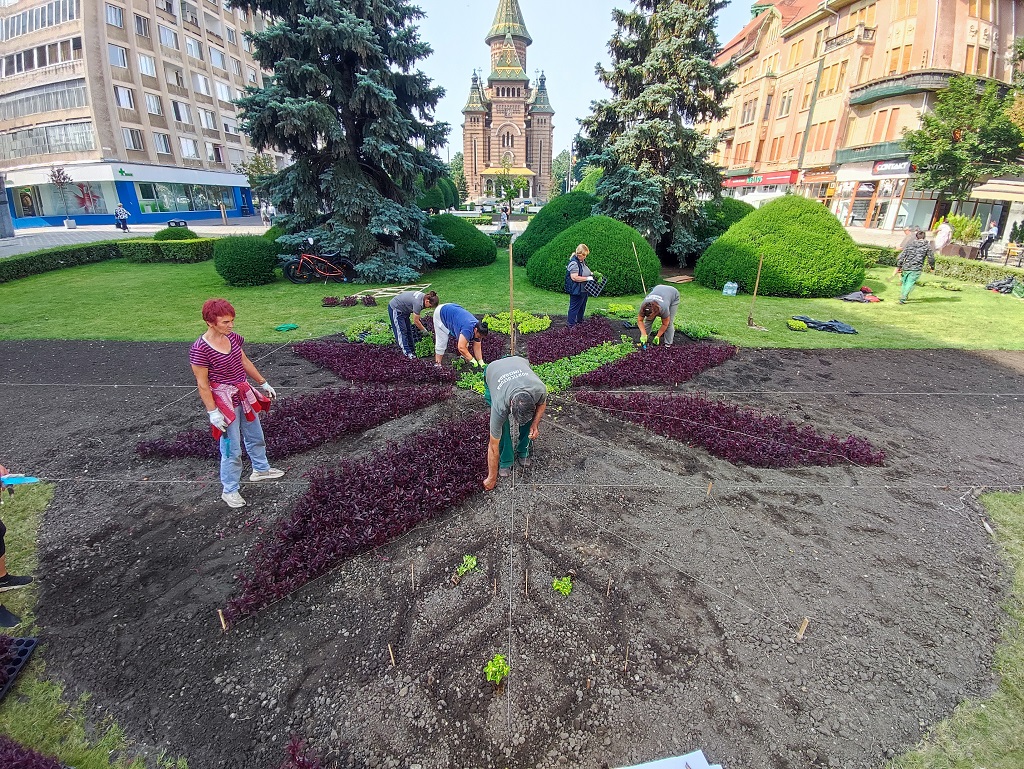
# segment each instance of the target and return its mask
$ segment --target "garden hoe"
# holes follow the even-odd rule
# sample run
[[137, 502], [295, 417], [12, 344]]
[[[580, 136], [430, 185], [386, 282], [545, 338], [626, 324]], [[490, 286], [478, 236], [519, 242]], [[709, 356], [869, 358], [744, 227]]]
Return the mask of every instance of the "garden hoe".
[[753, 293], [753, 297], [747, 321], [747, 326], [753, 329], [763, 331], [768, 331], [768, 329], [755, 323], [753, 315], [754, 311], [764, 259], [763, 252], [760, 256], [759, 264]]

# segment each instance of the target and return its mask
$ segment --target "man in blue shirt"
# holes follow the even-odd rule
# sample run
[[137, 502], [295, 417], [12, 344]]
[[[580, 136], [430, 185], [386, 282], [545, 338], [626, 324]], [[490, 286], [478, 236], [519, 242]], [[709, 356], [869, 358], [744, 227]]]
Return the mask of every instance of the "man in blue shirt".
[[[475, 368], [484, 368], [481, 340], [488, 334], [488, 326], [459, 305], [452, 303], [447, 303], [439, 306], [434, 314], [435, 338], [435, 365], [440, 367], [451, 336], [457, 340], [458, 353]], [[469, 347], [471, 341], [474, 346], [471, 354]]]

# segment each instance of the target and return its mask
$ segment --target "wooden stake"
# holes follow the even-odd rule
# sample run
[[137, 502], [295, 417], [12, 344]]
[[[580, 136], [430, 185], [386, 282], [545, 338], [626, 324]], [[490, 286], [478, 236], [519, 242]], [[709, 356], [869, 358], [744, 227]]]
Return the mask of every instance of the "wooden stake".
[[764, 259], [764, 254], [761, 253], [757, 274], [750, 311], [748, 315], [747, 323], [748, 327], [760, 330], [768, 330], [755, 324], [753, 314], [757, 296]]
[[529, 540], [529, 515], [527, 515], [526, 518], [525, 539]]
[[644, 279], [642, 274], [642, 270], [639, 259], [635, 243], [631, 241], [631, 243], [634, 253], [638, 267], [638, 271], [640, 275], [642, 285], [645, 296], [647, 293], [647, 291]]
[[389, 642], [388, 649], [391, 661], [393, 667], [397, 667], [395, 657], [393, 651], [392, 646]]
[[410, 562], [411, 577], [411, 581], [412, 591], [415, 592], [416, 583], [415, 582], [415, 571], [414, 562]]
[[797, 641], [802, 641], [804, 637], [805, 633], [808, 628], [810, 622], [809, 618], [805, 617], [798, 632], [796, 637]]
[[587, 680], [587, 689], [590, 690], [592, 685], [592, 681], [589, 677]]
[[222, 610], [218, 609], [217, 611], [222, 628], [222, 632], [227, 632], [228, 628], [225, 617]]
[[610, 591], [612, 583], [612, 578], [610, 577], [608, 581], [608, 585], [606, 591], [606, 597], [610, 597]]
[[623, 669], [625, 673], [628, 669], [629, 655], [629, 647], [627, 643], [625, 653], [625, 663]]
[[493, 587], [493, 592], [496, 597], [497, 591], [497, 582], [496, 578], [494, 578]]
[[711, 492], [713, 485], [713, 481], [710, 481], [708, 485], [707, 496], [709, 497], [711, 496]]
[[525, 588], [524, 592], [527, 596], [528, 594], [529, 589], [528, 576], [528, 570], [525, 570]]
[[513, 258], [513, 250], [511, 240], [509, 246], [509, 273], [510, 321], [510, 354], [514, 356], [516, 353], [516, 343], [517, 331], [514, 319], [514, 278], [513, 269], [514, 265]]

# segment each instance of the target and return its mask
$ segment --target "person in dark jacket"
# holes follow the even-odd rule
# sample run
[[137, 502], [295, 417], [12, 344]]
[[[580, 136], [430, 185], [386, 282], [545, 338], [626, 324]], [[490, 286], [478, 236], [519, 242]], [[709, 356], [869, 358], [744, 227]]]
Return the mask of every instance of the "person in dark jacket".
[[935, 253], [932, 247], [926, 240], [926, 233], [922, 231], [917, 233], [915, 241], [904, 248], [897, 260], [896, 269], [902, 274], [900, 304], [906, 304], [909, 295], [915, 284], [921, 275], [926, 261], [930, 271], [934, 272], [935, 264]]
[[595, 280], [594, 274], [585, 263], [590, 251], [589, 247], [585, 244], [579, 244], [571, 256], [566, 269], [565, 288], [570, 297], [569, 307], [567, 317], [567, 326], [573, 326], [583, 321], [586, 309], [588, 294], [581, 284]]

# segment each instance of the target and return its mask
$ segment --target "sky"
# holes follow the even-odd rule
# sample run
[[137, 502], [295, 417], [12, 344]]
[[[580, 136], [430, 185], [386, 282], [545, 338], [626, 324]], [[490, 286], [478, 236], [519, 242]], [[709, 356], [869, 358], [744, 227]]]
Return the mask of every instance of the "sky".
[[[611, 9], [631, 7], [627, 0], [518, 0], [533, 44], [528, 48], [526, 70], [533, 86], [540, 70], [546, 74], [548, 93], [555, 112], [554, 154], [569, 146], [577, 130], [578, 120], [589, 114], [591, 102], [606, 97], [608, 93], [595, 76], [595, 64], [608, 62], [607, 44], [614, 31]], [[447, 91], [436, 112], [436, 120], [450, 123], [449, 146], [440, 152], [445, 161], [462, 149], [462, 110], [468, 97], [473, 69], [483, 70], [484, 77], [490, 73], [489, 47], [483, 43], [498, 6], [498, 0], [414, 0], [427, 16], [419, 22], [421, 37], [433, 47], [435, 54], [419, 63], [419, 68]], [[719, 17], [718, 31], [721, 44], [730, 40], [751, 18], [749, 0], [732, 0]]]

